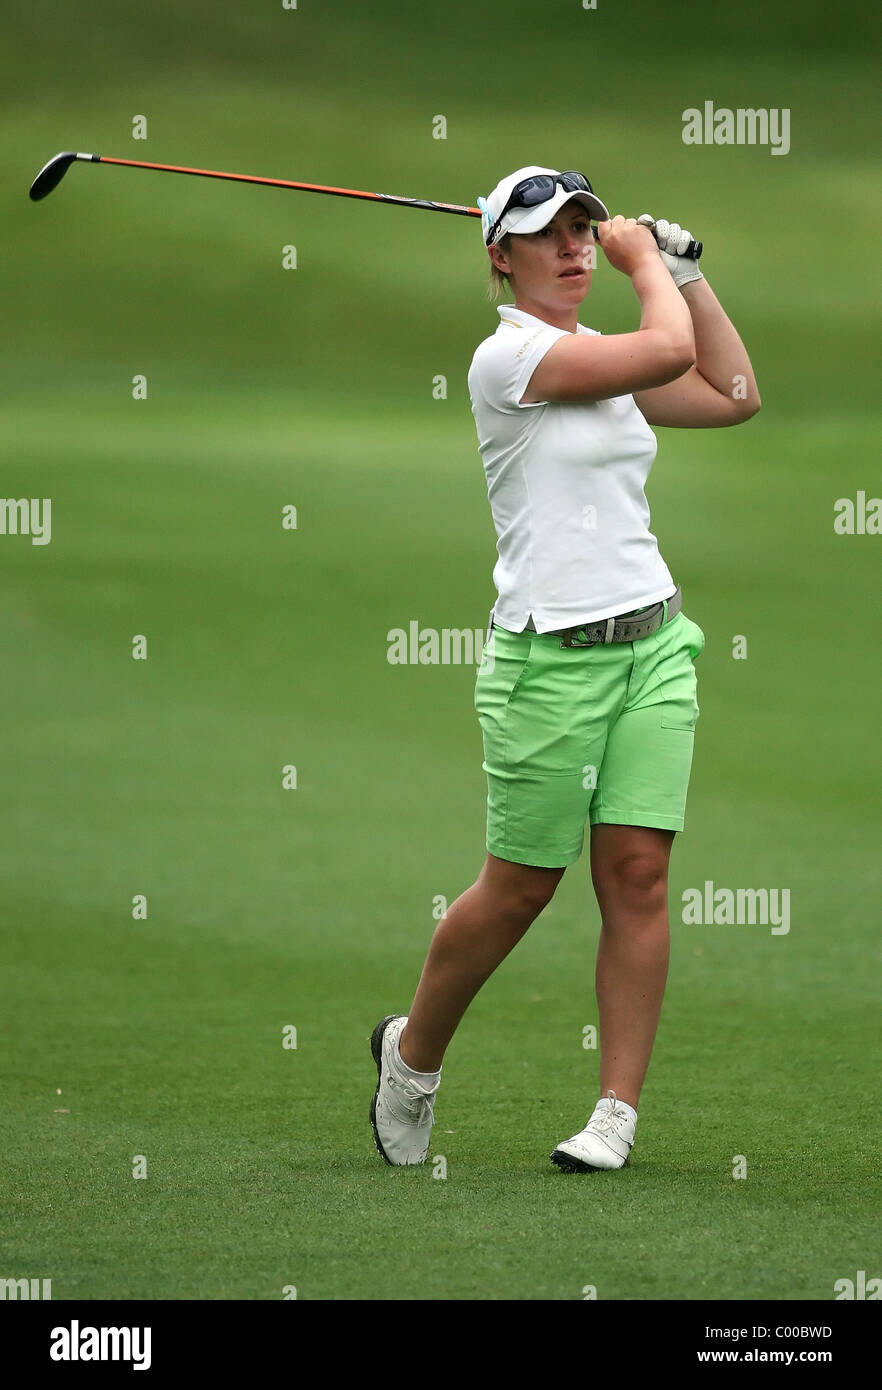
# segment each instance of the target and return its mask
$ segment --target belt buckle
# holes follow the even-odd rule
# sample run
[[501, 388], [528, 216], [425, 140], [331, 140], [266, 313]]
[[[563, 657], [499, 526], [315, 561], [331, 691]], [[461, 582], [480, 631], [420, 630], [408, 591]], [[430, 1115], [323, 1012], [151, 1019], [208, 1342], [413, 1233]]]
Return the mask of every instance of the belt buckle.
[[597, 644], [596, 640], [594, 641], [583, 641], [581, 642], [574, 640], [576, 635], [580, 632], [586, 632], [588, 627], [592, 625], [587, 623], [577, 627], [566, 630], [562, 637], [560, 645], [562, 649], [581, 648], [587, 648]]

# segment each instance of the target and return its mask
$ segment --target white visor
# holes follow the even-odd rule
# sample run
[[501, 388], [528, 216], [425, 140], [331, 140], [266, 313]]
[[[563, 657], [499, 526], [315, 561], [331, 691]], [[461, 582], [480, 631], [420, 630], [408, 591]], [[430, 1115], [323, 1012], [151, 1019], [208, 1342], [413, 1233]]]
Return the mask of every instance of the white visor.
[[[589, 214], [602, 221], [609, 220], [610, 215], [605, 205], [595, 194], [583, 190], [569, 191], [557, 185], [554, 195], [548, 200], [528, 208], [511, 208], [507, 211], [491, 245], [496, 243], [507, 233], [525, 234], [537, 231], [544, 227], [567, 201], [573, 199], [581, 202]], [[515, 186], [524, 179], [537, 174], [556, 174], [561, 171], [535, 166], [527, 166], [502, 179], [487, 199], [483, 200], [482, 235], [486, 243], [486, 237]]]

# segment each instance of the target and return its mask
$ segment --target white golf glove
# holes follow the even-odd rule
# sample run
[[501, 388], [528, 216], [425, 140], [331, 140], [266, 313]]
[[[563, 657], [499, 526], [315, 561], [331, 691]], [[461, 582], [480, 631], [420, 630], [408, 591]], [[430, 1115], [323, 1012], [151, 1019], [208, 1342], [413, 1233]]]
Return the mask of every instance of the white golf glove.
[[658, 243], [662, 259], [669, 270], [678, 288], [682, 288], [685, 284], [704, 278], [696, 260], [683, 256], [693, 238], [689, 231], [681, 228], [678, 223], [671, 223], [664, 219], [654, 219], [650, 214], [643, 214], [637, 220], [639, 224], [648, 226], [653, 233]]

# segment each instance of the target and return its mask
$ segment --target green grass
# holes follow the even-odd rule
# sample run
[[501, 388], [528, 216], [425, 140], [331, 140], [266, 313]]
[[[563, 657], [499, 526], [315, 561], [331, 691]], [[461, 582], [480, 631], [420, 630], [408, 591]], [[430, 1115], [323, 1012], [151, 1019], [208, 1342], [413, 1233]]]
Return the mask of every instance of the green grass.
[[[837, 539], [849, 568], [810, 590], [828, 640], [783, 630], [830, 544], [832, 501], [822, 478], [799, 482], [818, 432], [759, 419], [741, 433], [663, 434], [654, 480], [655, 527], [709, 639], [700, 667], [702, 713], [686, 832], [676, 844], [672, 871], [673, 963], [631, 1168], [583, 1180], [558, 1174], [547, 1161], [553, 1144], [584, 1122], [597, 1086], [597, 1054], [581, 1048], [583, 1025], [596, 1021], [592, 966], [598, 927], [584, 856], [516, 952], [478, 996], [448, 1054], [431, 1153], [447, 1158], [448, 1176], [386, 1169], [374, 1151], [366, 1113], [375, 1078], [366, 1041], [378, 1016], [407, 1007], [431, 932], [434, 895], [452, 899], [472, 881], [483, 856], [484, 789], [469, 667], [389, 667], [384, 634], [414, 617], [437, 626], [482, 626], [491, 547], [468, 411], [439, 403], [335, 421], [317, 401], [288, 429], [286, 400], [227, 396], [210, 406], [145, 402], [95, 411], [90, 423], [73, 402], [18, 415], [17, 463], [55, 499], [53, 543], [43, 548], [7, 538], [2, 623], [7, 665], [3, 869], [6, 920], [4, 1242], [9, 1269], [50, 1272], [56, 1297], [276, 1299], [293, 1282], [300, 1298], [569, 1299], [592, 1283], [602, 1298], [831, 1298], [833, 1282], [869, 1259], [879, 876], [873, 849], [872, 691], [879, 661], [847, 592], [872, 578], [871, 538]], [[680, 892], [710, 876], [719, 885], [790, 886], [792, 926], [788, 937], [757, 927], [685, 927], [677, 920]], [[731, 660], [730, 634], [748, 629], [748, 661]], [[298, 531], [281, 531], [281, 505], [298, 503]], [[148, 635], [148, 661], [130, 659], [132, 634]], [[131, 897], [148, 894], [148, 920], [131, 920]], [[281, 767], [298, 765], [298, 790], [281, 790]], [[776, 462], [758, 509], [752, 500], [769, 458]], [[297, 1051], [281, 1048], [283, 1025], [298, 1027]], [[748, 1157], [748, 1179], [732, 1180], [735, 1155]], [[131, 1178], [134, 1155], [147, 1157], [147, 1180]]]
[[[159, 1], [146, 14], [97, 1], [52, 16], [14, 0], [0, 62], [0, 184], [5, 210], [0, 493], [53, 499], [51, 545], [0, 536], [0, 871], [2, 875], [0, 1277], [51, 1277], [54, 1298], [277, 1299], [293, 1283], [300, 1299], [578, 1300], [589, 1283], [602, 1299], [831, 1299], [836, 1279], [878, 1273], [877, 1123], [879, 686], [878, 537], [833, 535], [835, 499], [878, 490], [879, 403], [870, 300], [879, 215], [870, 9], [788, 3], [754, 9], [542, 8], [515, 0], [502, 15], [454, 0], [442, 7], [245, 7]], [[525, 939], [476, 999], [448, 1051], [430, 1153], [447, 1159], [447, 1178], [383, 1165], [366, 1118], [376, 1078], [367, 1043], [378, 1017], [408, 1008], [434, 924], [433, 902], [462, 893], [483, 863], [486, 789], [469, 666], [391, 667], [385, 634], [406, 625], [484, 629], [496, 546], [465, 383], [472, 351], [495, 326], [476, 220], [124, 170], [76, 168], [46, 203], [29, 203], [27, 184], [52, 153], [69, 148], [470, 203], [528, 161], [583, 168], [614, 211], [678, 217], [705, 243], [704, 270], [750, 348], [765, 406], [735, 431], [662, 431], [649, 490], [654, 533], [708, 642], [699, 664], [701, 715], [685, 831], [673, 848], [671, 973], [631, 1165], [620, 1173], [568, 1178], [547, 1161], [554, 1144], [583, 1124], [597, 1096], [598, 1055], [581, 1047], [584, 1025], [597, 1022], [593, 980], [598, 920], [584, 855]], [[792, 152], [682, 146], [681, 111], [704, 101], [792, 109]], [[710, 878], [717, 886], [790, 888], [792, 931], [682, 925], [681, 892]], [[622, 278], [601, 266], [581, 321], [613, 333], [637, 326], [637, 302]], [[530, 99], [508, 98], [529, 61]], [[148, 142], [130, 138], [135, 114], [148, 115]], [[430, 138], [435, 113], [448, 116], [448, 140]], [[134, 635], [148, 637], [148, 661], [131, 660]], [[148, 377], [148, 400], [130, 398], [137, 373]], [[297, 271], [280, 268], [286, 244], [297, 245]], [[298, 530], [282, 530], [282, 507], [294, 504]], [[147, 920], [131, 918], [137, 893], [148, 895]], [[297, 765], [297, 791], [281, 788], [286, 764]], [[747, 661], [731, 658], [734, 636], [747, 637]], [[577, 80], [562, 88], [561, 52]]]

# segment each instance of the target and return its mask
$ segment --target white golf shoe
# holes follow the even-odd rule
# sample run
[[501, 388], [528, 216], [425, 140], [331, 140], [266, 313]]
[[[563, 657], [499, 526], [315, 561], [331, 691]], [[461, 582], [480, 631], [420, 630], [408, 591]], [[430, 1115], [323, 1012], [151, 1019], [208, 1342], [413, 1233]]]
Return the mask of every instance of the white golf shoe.
[[407, 1016], [388, 1016], [375, 1026], [371, 1040], [371, 1051], [378, 1070], [377, 1090], [371, 1102], [370, 1116], [376, 1147], [387, 1163], [394, 1166], [422, 1164], [427, 1156], [434, 1119], [433, 1108], [440, 1078], [429, 1087], [424, 1087], [418, 1080], [402, 1071], [397, 1050], [398, 1039], [407, 1021]]
[[584, 1129], [559, 1145], [550, 1156], [553, 1163], [569, 1172], [586, 1172], [621, 1168], [627, 1163], [634, 1140], [636, 1125], [636, 1113], [633, 1108], [618, 1101], [613, 1091], [608, 1091], [607, 1097], [599, 1100], [592, 1115]]

